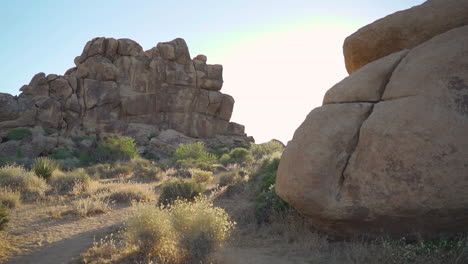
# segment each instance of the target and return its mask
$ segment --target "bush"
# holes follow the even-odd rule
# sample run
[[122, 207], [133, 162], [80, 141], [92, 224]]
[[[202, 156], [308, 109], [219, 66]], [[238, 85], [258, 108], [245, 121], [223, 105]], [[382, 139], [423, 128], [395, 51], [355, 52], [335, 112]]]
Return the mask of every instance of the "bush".
[[40, 157], [35, 159], [32, 165], [32, 169], [36, 175], [46, 180], [49, 180], [53, 173], [57, 170], [59, 166], [58, 163], [51, 159], [46, 157]]
[[168, 205], [179, 199], [185, 199], [183, 200], [193, 201], [194, 199], [205, 191], [205, 187], [201, 184], [196, 182], [197, 181], [191, 180], [185, 181], [181, 179], [174, 179], [162, 185], [162, 191], [159, 200], [159, 204]]
[[70, 159], [74, 158], [74, 154], [73, 151], [70, 150], [65, 148], [57, 148], [51, 155], [51, 157], [56, 160], [61, 160]]
[[284, 150], [284, 146], [279, 142], [275, 140], [274, 140], [269, 141], [269, 142], [261, 144], [256, 144], [252, 143], [250, 149], [251, 152], [256, 159], [259, 159], [265, 156], [270, 155], [276, 152], [278, 152], [282, 153]]
[[241, 181], [242, 179], [239, 175], [237, 171], [231, 171], [229, 172], [224, 172], [219, 175], [219, 186], [221, 186], [221, 187], [235, 184]]
[[202, 142], [198, 142], [194, 143], [185, 145], [181, 144], [179, 146], [176, 150], [173, 156], [173, 160], [177, 166], [187, 168], [198, 168], [207, 170], [211, 170], [211, 165], [217, 160], [215, 155], [204, 150], [204, 146]]
[[0, 168], [0, 187], [7, 187], [13, 191], [17, 191], [23, 194], [33, 193], [38, 194], [44, 193], [47, 188], [47, 185], [44, 179], [38, 177], [33, 173], [24, 169], [23, 167], [14, 165], [7, 165]]
[[86, 198], [84, 198], [73, 201], [72, 205], [72, 209], [66, 213], [72, 213], [77, 215], [81, 217], [88, 217], [90, 216], [104, 213], [110, 210], [110, 207], [108, 202], [103, 200], [90, 197]]
[[125, 161], [138, 157], [138, 150], [137, 146], [135, 142], [132, 138], [128, 137], [117, 136], [115, 137], [109, 137], [100, 142], [96, 150], [97, 160], [102, 162], [103, 161], [116, 161], [121, 160]]
[[220, 162], [225, 165], [232, 163], [243, 164], [245, 164], [253, 161], [253, 157], [250, 151], [244, 148], [234, 148], [227, 154], [222, 155], [220, 159]]
[[9, 209], [5, 206], [1, 204], [0, 205], [0, 231], [1, 231], [5, 230], [8, 224], [9, 220]]
[[129, 219], [123, 234], [128, 245], [135, 248], [145, 259], [155, 260], [156, 263], [205, 263], [215, 251], [221, 248], [229, 237], [235, 223], [231, 222], [228, 215], [223, 209], [215, 207], [205, 198], [198, 197], [193, 203], [182, 201], [176, 201], [171, 207], [165, 208], [147, 208], [142, 210], [135, 216]]
[[148, 185], [144, 184], [140, 184], [129, 182], [123, 183], [112, 186], [110, 190], [111, 193], [107, 196], [109, 200], [119, 203], [125, 203], [129, 204], [133, 202], [147, 202], [155, 200], [155, 194]]
[[2, 188], [0, 188], [0, 204], [1, 204], [9, 208], [13, 208], [18, 207], [21, 203], [20, 194], [18, 191], [14, 191], [8, 188], [4, 187]]
[[91, 179], [84, 169], [80, 168], [69, 172], [59, 172], [53, 175], [49, 182], [52, 187], [57, 193], [66, 194], [68, 193], [73, 194], [78, 194], [82, 193], [87, 192], [89, 188], [91, 183]]
[[32, 135], [31, 131], [29, 129], [23, 128], [18, 128], [11, 130], [7, 135], [7, 140], [22, 140], [27, 137]]
[[258, 222], [260, 223], [265, 222], [269, 222], [269, 219], [272, 212], [280, 212], [290, 208], [289, 204], [276, 194], [275, 189], [276, 173], [279, 165], [280, 159], [278, 158], [273, 158], [271, 159], [266, 159], [256, 173], [254, 177], [261, 177], [261, 182], [258, 194], [256, 198], [256, 210], [255, 214]]
[[191, 172], [192, 179], [193, 179], [198, 183], [208, 183], [212, 181], [213, 179], [213, 173], [209, 171], [206, 171], [198, 169], [193, 169], [189, 172]]

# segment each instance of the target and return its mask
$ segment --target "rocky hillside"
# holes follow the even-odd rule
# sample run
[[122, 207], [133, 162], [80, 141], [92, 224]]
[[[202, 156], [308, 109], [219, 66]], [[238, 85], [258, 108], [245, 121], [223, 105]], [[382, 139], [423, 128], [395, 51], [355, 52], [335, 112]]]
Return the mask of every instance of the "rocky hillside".
[[[247, 142], [253, 140], [246, 137], [243, 126], [230, 121], [234, 103], [234, 98], [220, 92], [223, 84], [222, 65], [207, 65], [207, 56], [199, 55], [192, 59], [185, 41], [179, 38], [169, 42], [160, 43], [156, 46], [146, 51], [137, 43], [129, 39], [95, 38], [87, 43], [81, 55], [75, 58], [76, 67], [70, 69], [63, 75], [38, 73], [32, 78], [31, 82], [20, 89], [22, 93], [18, 96], [0, 93], [0, 137], [6, 142], [0, 145], [0, 154], [11, 156], [18, 152], [29, 157], [46, 154], [57, 146], [72, 147], [75, 143], [69, 139], [87, 136], [102, 136], [113, 134], [132, 136], [142, 145], [149, 145], [151, 138], [156, 138], [162, 132], [172, 140], [185, 137], [206, 139], [221, 136], [229, 142]], [[26, 128], [32, 133], [27, 144], [8, 139], [8, 134], [19, 128]], [[165, 141], [164, 137], [157, 142]]]
[[[276, 189], [279, 194], [310, 219], [320, 229], [343, 236], [382, 234], [400, 236], [438, 236], [468, 231], [468, 141], [466, 136], [468, 126], [468, 1], [430, 0], [420, 6], [391, 15], [361, 29], [347, 39], [345, 43], [345, 54], [348, 68], [352, 74], [326, 92], [322, 106], [311, 111], [302, 125], [296, 130], [294, 137], [285, 150], [279, 167]], [[357, 48], [357, 43], [366, 44], [365, 48]]]

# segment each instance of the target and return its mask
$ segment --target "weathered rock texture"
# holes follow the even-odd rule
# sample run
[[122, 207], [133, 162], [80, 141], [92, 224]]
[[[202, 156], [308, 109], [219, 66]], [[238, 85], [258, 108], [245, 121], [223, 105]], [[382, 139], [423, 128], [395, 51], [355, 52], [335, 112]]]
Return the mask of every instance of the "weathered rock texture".
[[241, 140], [247, 140], [243, 126], [229, 121], [233, 110], [234, 98], [220, 92], [223, 82], [221, 65], [209, 65], [205, 55], [199, 55], [192, 60], [187, 46], [184, 40], [179, 38], [169, 42], [160, 43], [155, 47], [146, 51], [137, 43], [129, 39], [95, 38], [87, 43], [81, 55], [75, 58], [76, 67], [70, 69], [63, 75], [39, 73], [32, 78], [31, 82], [20, 89], [22, 93], [17, 97], [6, 94], [0, 94], [0, 136], [4, 136], [12, 129], [20, 127], [39, 127], [54, 134], [73, 136], [113, 134], [133, 136], [141, 143], [148, 143], [150, 135], [169, 129], [173, 129], [190, 137], [199, 138], [207, 138], [219, 135], [231, 135]]
[[400, 50], [412, 48], [428, 40], [437, 35], [457, 27], [468, 25], [468, 1], [462, 0], [428, 0], [427, 2], [409, 9], [392, 14], [360, 29], [345, 40], [343, 50], [345, 58], [346, 68], [350, 74], [368, 63]]
[[[279, 194], [310, 219], [318, 228], [341, 236], [386, 234], [393, 235], [416, 235], [431, 236], [443, 234], [468, 231], [468, 97], [468, 25], [447, 31], [409, 50], [398, 51], [364, 66], [330, 89], [325, 96], [323, 106], [313, 110], [295, 133], [293, 140], [289, 142], [280, 162], [276, 189]], [[413, 24], [405, 24], [411, 32]]]

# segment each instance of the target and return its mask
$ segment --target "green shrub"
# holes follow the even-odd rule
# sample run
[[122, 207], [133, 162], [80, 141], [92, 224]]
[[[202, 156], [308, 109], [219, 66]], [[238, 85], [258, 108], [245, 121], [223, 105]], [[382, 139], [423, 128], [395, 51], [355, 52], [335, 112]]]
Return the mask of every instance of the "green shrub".
[[5, 230], [8, 224], [9, 220], [9, 209], [5, 206], [1, 204], [0, 205], [0, 231], [1, 231]]
[[109, 137], [100, 142], [96, 150], [96, 159], [101, 162], [106, 161], [116, 161], [121, 160], [125, 161], [138, 157], [138, 149], [136, 144], [134, 140], [129, 137], [116, 136], [114, 137]]
[[130, 218], [125, 227], [123, 234], [128, 247], [137, 249], [135, 253], [145, 259], [149, 259], [159, 263], [208, 263], [209, 258], [214, 252], [222, 247], [229, 237], [235, 223], [230, 221], [227, 213], [221, 208], [214, 207], [212, 203], [205, 198], [198, 197], [194, 202], [176, 201], [172, 206], [165, 208], [144, 208], [135, 216]]
[[193, 180], [174, 179], [163, 184], [161, 194], [159, 200], [159, 204], [168, 205], [179, 199], [185, 199], [183, 200], [193, 201], [194, 199], [205, 191], [205, 187], [201, 184]]
[[223, 164], [234, 163], [241, 164], [245, 164], [253, 161], [253, 157], [250, 151], [244, 148], [233, 148], [229, 153], [229, 159], [227, 159], [227, 156], [223, 155], [221, 158], [220, 162]]
[[254, 175], [254, 177], [261, 177], [261, 183], [259, 187], [259, 192], [256, 198], [256, 210], [255, 214], [258, 222], [269, 222], [269, 219], [272, 212], [280, 212], [290, 208], [289, 204], [276, 194], [275, 189], [276, 173], [279, 165], [280, 159], [278, 158], [273, 158], [271, 159], [266, 159], [258, 170]]
[[219, 186], [221, 186], [221, 187], [235, 184], [241, 181], [242, 179], [239, 175], [237, 171], [227, 171], [229, 172], [224, 172], [219, 174]]
[[70, 150], [65, 148], [59, 148], [55, 150], [51, 155], [52, 158], [58, 160], [70, 159], [74, 157], [74, 155], [73, 151]]
[[91, 179], [84, 169], [80, 168], [69, 172], [61, 172], [55, 173], [49, 182], [52, 187], [56, 193], [66, 194], [70, 193], [71, 194], [78, 194], [86, 192], [89, 188], [91, 183]]
[[32, 135], [31, 131], [29, 129], [23, 128], [18, 128], [11, 130], [7, 135], [7, 140], [22, 140], [27, 137]]
[[57, 162], [47, 157], [40, 157], [35, 159], [32, 165], [32, 169], [36, 175], [46, 180], [50, 179], [53, 173], [57, 170], [59, 166]]
[[282, 144], [275, 140], [274, 140], [269, 141], [269, 142], [261, 144], [256, 144], [252, 143], [250, 149], [251, 152], [256, 159], [259, 159], [265, 156], [270, 155], [276, 152], [280, 152], [281, 154], [284, 150], [284, 146]]
[[196, 182], [201, 183], [208, 183], [212, 181], [213, 179], [213, 172], [209, 171], [206, 171], [198, 169], [192, 169], [190, 172], [192, 177]]
[[212, 165], [216, 160], [216, 156], [213, 154], [205, 151], [204, 146], [202, 142], [198, 142], [190, 144], [180, 144], [173, 155], [173, 160], [177, 166], [185, 168], [198, 168], [206, 170], [210, 170]]
[[220, 157], [219, 162], [224, 165], [228, 165], [230, 163], [231, 159], [230, 155], [226, 153], [227, 154], [224, 154]]
[[22, 166], [12, 165], [7, 165], [0, 168], [0, 187], [7, 187], [13, 191], [17, 191], [23, 194], [30, 194], [28, 193], [40, 194], [44, 193], [47, 188], [47, 185], [44, 179], [38, 177], [33, 173], [24, 169]]

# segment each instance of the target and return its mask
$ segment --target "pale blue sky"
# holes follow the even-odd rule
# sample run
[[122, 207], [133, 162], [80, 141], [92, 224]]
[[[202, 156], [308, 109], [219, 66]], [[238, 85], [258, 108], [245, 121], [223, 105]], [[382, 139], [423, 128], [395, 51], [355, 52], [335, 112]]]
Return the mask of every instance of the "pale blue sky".
[[[324, 92], [333, 84], [346, 76], [341, 49], [343, 38], [363, 26], [396, 11], [420, 4], [423, 0], [334, 0], [329, 1], [299, 0], [279, 1], [273, 0], [251, 1], [243, 0], [231, 1], [209, 0], [192, 1], [182, 0], [175, 1], [71, 0], [14, 0], [0, 0], [0, 77], [0, 91], [18, 95], [18, 89], [39, 72], [63, 74], [67, 69], [74, 66], [73, 59], [80, 54], [87, 41], [98, 36], [134, 39], [147, 50], [159, 42], [181, 37], [187, 41], [192, 56], [203, 54], [208, 56], [209, 63], [224, 64], [225, 85], [222, 91], [233, 95], [236, 100], [233, 120], [246, 126], [246, 132], [261, 141], [276, 138], [287, 141], [309, 111], [320, 104]], [[280, 75], [268, 76], [268, 69], [273, 63], [268, 59], [276, 57], [282, 61], [274, 61], [283, 67]], [[320, 64], [328, 55], [330, 60], [321, 67], [306, 72], [308, 65]], [[266, 70], [246, 79], [247, 72], [261, 68]], [[320, 58], [306, 56], [320, 49]], [[322, 80], [329, 72], [337, 73]], [[287, 52], [296, 52], [293, 56], [288, 56]], [[271, 82], [271, 78], [278, 78], [278, 82]], [[298, 75], [298, 68], [305, 70]], [[308, 90], [314, 90], [314, 93], [306, 94]]]

